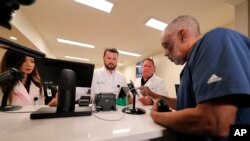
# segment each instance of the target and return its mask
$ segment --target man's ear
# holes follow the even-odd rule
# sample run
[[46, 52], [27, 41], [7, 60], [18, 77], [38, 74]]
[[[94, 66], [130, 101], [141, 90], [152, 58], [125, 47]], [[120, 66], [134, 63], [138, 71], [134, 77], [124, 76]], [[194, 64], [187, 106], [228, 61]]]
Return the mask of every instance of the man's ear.
[[178, 36], [182, 43], [183, 42], [186, 40], [187, 36], [187, 32], [183, 29], [182, 29], [178, 31]]

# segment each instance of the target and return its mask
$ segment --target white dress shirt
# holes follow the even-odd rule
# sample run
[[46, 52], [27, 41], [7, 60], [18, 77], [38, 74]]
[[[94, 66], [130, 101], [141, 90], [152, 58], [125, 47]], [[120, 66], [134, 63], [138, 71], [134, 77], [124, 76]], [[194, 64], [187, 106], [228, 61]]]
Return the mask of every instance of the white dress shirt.
[[[155, 74], [143, 85], [146, 86], [153, 92], [160, 95], [166, 96], [168, 95], [167, 92], [166, 84], [164, 80], [158, 77]], [[135, 87], [136, 88], [141, 86], [141, 79], [143, 78], [137, 78], [134, 83]], [[142, 96], [139, 89], [138, 91], [137, 89], [137, 91], [140, 97], [141, 96]]]
[[118, 71], [112, 71], [112, 73], [105, 68], [106, 67], [101, 67], [103, 68], [97, 69], [94, 72], [91, 88], [91, 98], [94, 99], [96, 94], [103, 93], [111, 93], [116, 94], [117, 97], [120, 91], [121, 87], [123, 87], [127, 86], [126, 80], [124, 76]]

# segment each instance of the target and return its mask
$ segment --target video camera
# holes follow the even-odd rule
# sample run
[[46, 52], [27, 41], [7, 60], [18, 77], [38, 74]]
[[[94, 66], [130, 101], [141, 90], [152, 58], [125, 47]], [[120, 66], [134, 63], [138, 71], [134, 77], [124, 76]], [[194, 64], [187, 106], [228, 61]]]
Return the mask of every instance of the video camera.
[[14, 13], [14, 11], [19, 9], [20, 5], [30, 5], [34, 3], [36, 1], [34, 0], [0, 0], [0, 25], [8, 29], [11, 29], [11, 25], [10, 22], [12, 18], [12, 13]]

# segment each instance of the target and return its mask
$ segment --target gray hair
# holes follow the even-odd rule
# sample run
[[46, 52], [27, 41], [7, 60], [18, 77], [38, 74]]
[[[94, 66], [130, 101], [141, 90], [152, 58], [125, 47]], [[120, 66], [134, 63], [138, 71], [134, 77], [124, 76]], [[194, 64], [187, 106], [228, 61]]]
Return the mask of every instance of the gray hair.
[[177, 31], [183, 29], [187, 29], [190, 33], [191, 34], [194, 36], [200, 36], [200, 28], [199, 23], [196, 18], [192, 17], [194, 16], [186, 15], [182, 15], [180, 16], [179, 16], [172, 20], [168, 25], [165, 30], [172, 30]]

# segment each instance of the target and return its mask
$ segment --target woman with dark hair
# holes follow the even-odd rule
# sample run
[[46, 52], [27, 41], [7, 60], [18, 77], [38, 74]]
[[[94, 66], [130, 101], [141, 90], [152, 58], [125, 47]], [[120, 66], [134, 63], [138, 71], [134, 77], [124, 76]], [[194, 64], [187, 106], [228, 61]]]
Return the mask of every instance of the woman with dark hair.
[[[15, 68], [21, 71], [24, 75], [23, 79], [16, 81], [14, 86], [9, 97], [9, 105], [23, 105], [21, 106], [30, 105], [34, 105], [35, 103], [44, 104], [44, 98], [42, 92], [42, 86], [39, 75], [37, 69], [35, 65], [35, 59], [29, 56], [27, 56], [23, 54], [19, 54], [14, 52], [8, 51], [6, 51], [2, 59], [1, 64], [1, 73], [5, 72], [6, 71], [11, 68]], [[8, 84], [8, 80], [1, 83], [1, 87], [3, 92], [5, 92]]]

